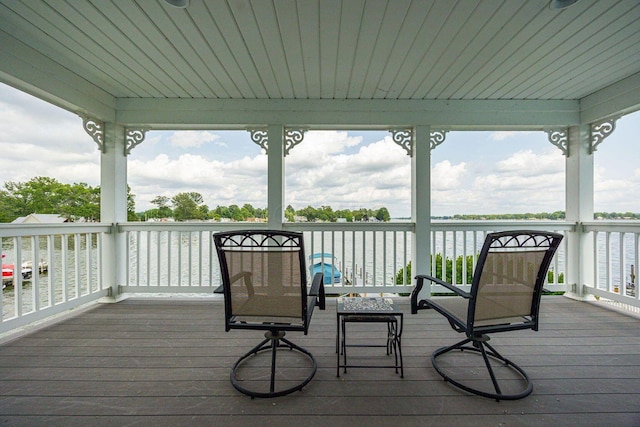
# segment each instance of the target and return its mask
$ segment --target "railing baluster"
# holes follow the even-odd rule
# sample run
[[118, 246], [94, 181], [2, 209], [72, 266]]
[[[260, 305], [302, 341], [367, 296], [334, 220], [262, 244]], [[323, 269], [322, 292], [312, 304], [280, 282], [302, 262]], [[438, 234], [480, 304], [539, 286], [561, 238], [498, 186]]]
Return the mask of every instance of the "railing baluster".
[[97, 292], [104, 290], [103, 273], [104, 264], [103, 261], [103, 235], [100, 233], [96, 234], [97, 238], [97, 257], [98, 255], [97, 263], [97, 275], [98, 285]]
[[56, 236], [52, 235], [47, 236], [48, 244], [48, 272], [47, 276], [48, 286], [48, 290], [50, 297], [50, 307], [54, 307], [56, 304], [55, 289], [54, 284], [55, 270], [53, 269], [54, 253], [54, 247], [55, 237]]
[[[40, 256], [39, 249], [39, 237], [35, 236], [30, 236], [31, 247], [32, 269], [31, 275], [32, 287], [34, 291], [34, 311], [39, 312], [42, 308], [42, 296], [40, 288], [39, 265]], [[47, 299], [47, 304], [50, 300], [50, 295]]]
[[[144, 247], [146, 248], [145, 253], [146, 263], [144, 275], [144, 286], [151, 286], [152, 282], [151, 278], [152, 252], [150, 249], [152, 245], [153, 237], [156, 233], [156, 232], [149, 230], [144, 235]], [[143, 248], [143, 243], [140, 239], [138, 248]], [[140, 270], [140, 268], [137, 269]]]
[[638, 267], [640, 260], [640, 233], [633, 233], [634, 264], [633, 264], [632, 268], [634, 268], [633, 277], [629, 277], [629, 281], [631, 284], [631, 288], [633, 291], [633, 296], [636, 300], [640, 300], [640, 292], [638, 292], [638, 281], [636, 280], [636, 276], [638, 273]]
[[403, 285], [412, 285], [412, 275], [408, 271], [407, 267], [409, 260], [407, 255], [408, 253], [408, 247], [409, 243], [407, 237], [409, 232], [405, 231], [403, 233], [403, 263], [402, 267], [405, 272], [403, 280]]
[[626, 258], [624, 249], [625, 235], [627, 235], [623, 232], [619, 232], [619, 246], [620, 260], [618, 268], [618, 272], [620, 280], [619, 288], [619, 292], [622, 296], [626, 294], [625, 276], [625, 272]]
[[158, 231], [154, 233], [156, 245], [156, 275], [155, 286], [161, 286], [162, 260], [162, 246], [163, 237], [167, 233], [164, 231]]
[[351, 257], [352, 261], [351, 266], [351, 280], [352, 286], [356, 287], [356, 257], [355, 246], [356, 248], [355, 241], [356, 236], [355, 233], [356, 233], [354, 230], [350, 232], [351, 238], [351, 253], [352, 251]]
[[80, 273], [78, 268], [79, 264], [80, 251], [79, 232], [73, 235], [74, 241], [73, 239], [74, 245], [74, 258], [73, 262], [74, 262], [73, 270], [75, 281], [74, 285], [75, 291], [75, 299], [79, 298], [80, 294], [80, 278], [79, 280]]
[[383, 250], [382, 276], [382, 286], [386, 288], [387, 286], [388, 288], [387, 281], [387, 252], [386, 248], [388, 247], [387, 244], [387, 234], [386, 230], [381, 232], [383, 240], [382, 244]]
[[372, 261], [372, 272], [371, 270], [372, 278], [372, 286], [375, 288], [377, 284], [377, 277], [376, 273], [377, 265], [377, 235], [376, 231], [371, 232], [372, 238], [372, 246], [373, 256], [371, 257]]
[[452, 235], [452, 252], [453, 250], [452, 257], [452, 283], [459, 284], [458, 279], [457, 257], [458, 255], [458, 232], [453, 230]]
[[86, 266], [86, 291], [87, 289], [86, 296], [92, 293], [91, 285], [92, 273], [92, 240], [90, 234], [86, 233], [85, 232], [86, 252], [86, 260], [85, 258]]
[[341, 233], [342, 244], [341, 247], [341, 252], [340, 267], [342, 274], [342, 284], [345, 285], [347, 284], [347, 275], [345, 258], [346, 256], [346, 234], [344, 230], [342, 230]]
[[[595, 249], [593, 255], [594, 278], [598, 278], [601, 269], [600, 265], [601, 259], [600, 260], [599, 250]], [[599, 240], [601, 232], [596, 231], [592, 233], [593, 235], [593, 248], [599, 248]], [[594, 284], [594, 288], [600, 288], [600, 283], [596, 280]]]
[[605, 266], [606, 270], [606, 290], [610, 292], [612, 291], [611, 267], [610, 248], [610, 239], [611, 233], [606, 231], [605, 243], [606, 242], [605, 258], [606, 264]]
[[[335, 233], [334, 231], [330, 231], [331, 241], [331, 255], [335, 257]], [[336, 269], [337, 267], [333, 261], [332, 259], [332, 269], [331, 273], [332, 277], [331, 282], [332, 282], [332, 286], [335, 286], [334, 279], [336, 273]]]
[[22, 279], [19, 268], [19, 261], [21, 258], [21, 238], [14, 238], [13, 241], [16, 256], [16, 260], [14, 264], [13, 275], [13, 281], [14, 293], [16, 300], [15, 312], [17, 317], [21, 317], [24, 313], [23, 289], [22, 284]]
[[[134, 246], [134, 243], [132, 240], [132, 235], [134, 232], [125, 231], [125, 254], [127, 262], [126, 261], [125, 276], [125, 283], [131, 283], [131, 262], [129, 261], [131, 258], [131, 247]], [[136, 268], [139, 268], [139, 262], [135, 261]], [[139, 285], [139, 281], [140, 280], [136, 279], [135, 283]], [[140, 251], [136, 251], [136, 255], [137, 257]], [[135, 233], [140, 233], [136, 230]], [[136, 240], [135, 245], [138, 245]]]
[[196, 232], [198, 244], [198, 262], [197, 266], [198, 280], [198, 286], [202, 286], [203, 280], [203, 269], [204, 265], [203, 260], [204, 259], [203, 252], [203, 239], [202, 232]]
[[368, 272], [366, 264], [367, 241], [366, 240], [366, 233], [364, 230], [361, 232], [362, 240], [362, 254], [361, 252], [362, 258], [361, 264], [362, 266], [362, 282], [364, 287], [367, 287], [367, 276]]

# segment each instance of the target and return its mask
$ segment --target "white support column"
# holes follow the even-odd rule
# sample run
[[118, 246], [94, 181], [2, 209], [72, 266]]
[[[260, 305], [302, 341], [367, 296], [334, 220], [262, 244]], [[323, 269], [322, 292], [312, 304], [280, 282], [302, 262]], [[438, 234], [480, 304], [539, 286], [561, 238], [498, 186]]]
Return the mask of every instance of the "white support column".
[[[101, 222], [114, 224], [127, 221], [127, 165], [125, 151], [125, 130], [123, 126], [113, 123], [105, 123], [104, 142], [104, 147], [101, 157]], [[114, 226], [113, 232], [103, 240], [103, 283], [111, 288], [111, 296], [117, 298], [119, 285], [124, 284], [126, 277], [125, 271], [126, 265], [126, 244], [124, 234], [118, 233]]]
[[582, 288], [582, 284], [594, 285], [593, 250], [593, 239], [591, 235], [583, 232], [581, 222], [593, 220], [594, 212], [594, 165], [593, 156], [591, 152], [590, 129], [588, 125], [569, 127], [568, 142], [569, 146], [566, 161], [566, 220], [578, 223], [576, 232], [568, 233], [567, 240], [567, 267], [566, 276], [567, 291], [566, 296], [581, 299], [585, 298]]
[[[415, 231], [412, 241], [412, 276], [414, 277], [418, 274], [430, 274], [431, 226], [431, 189], [430, 138], [430, 126], [416, 126], [413, 135], [412, 178], [411, 182], [412, 192], [412, 220], [415, 224]], [[431, 290], [430, 286], [422, 289], [420, 297], [425, 298], [430, 296]]]
[[284, 155], [284, 125], [269, 125], [267, 130], [268, 134], [268, 225], [269, 229], [282, 230], [284, 219]]

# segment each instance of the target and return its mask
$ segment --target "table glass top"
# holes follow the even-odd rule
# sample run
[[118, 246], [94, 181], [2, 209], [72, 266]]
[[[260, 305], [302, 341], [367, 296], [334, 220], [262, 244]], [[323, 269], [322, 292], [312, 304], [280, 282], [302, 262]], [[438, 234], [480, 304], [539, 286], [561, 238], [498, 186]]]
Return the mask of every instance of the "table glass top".
[[377, 297], [342, 297], [337, 299], [337, 310], [340, 312], [356, 312], [360, 313], [365, 312], [394, 312], [396, 309], [391, 298]]

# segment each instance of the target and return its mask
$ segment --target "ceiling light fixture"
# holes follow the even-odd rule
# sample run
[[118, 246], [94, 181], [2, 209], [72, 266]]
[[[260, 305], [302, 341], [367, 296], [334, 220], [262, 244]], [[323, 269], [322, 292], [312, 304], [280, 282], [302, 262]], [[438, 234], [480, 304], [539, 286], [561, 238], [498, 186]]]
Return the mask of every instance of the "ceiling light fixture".
[[186, 8], [190, 5], [190, 0], [164, 0], [165, 2], [171, 6], [178, 8]]
[[564, 9], [574, 4], [580, 0], [551, 0], [550, 4], [549, 5], [551, 9], [560, 10]]

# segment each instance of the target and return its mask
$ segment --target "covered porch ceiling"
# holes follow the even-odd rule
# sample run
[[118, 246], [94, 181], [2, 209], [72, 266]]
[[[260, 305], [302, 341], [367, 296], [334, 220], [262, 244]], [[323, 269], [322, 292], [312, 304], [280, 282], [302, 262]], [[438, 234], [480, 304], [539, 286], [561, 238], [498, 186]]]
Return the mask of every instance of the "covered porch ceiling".
[[640, 109], [640, 3], [636, 0], [580, 0], [565, 9], [554, 9], [549, 0], [191, 0], [187, 8], [176, 8], [161, 0], [3, 0], [0, 4], [0, 81], [76, 113], [126, 125], [171, 128], [237, 127], [275, 123], [312, 126], [375, 127], [423, 124], [453, 128], [511, 127], [534, 128], [587, 124]]

